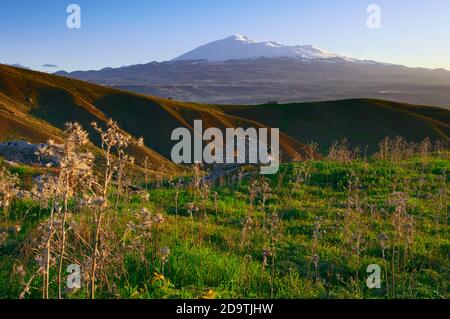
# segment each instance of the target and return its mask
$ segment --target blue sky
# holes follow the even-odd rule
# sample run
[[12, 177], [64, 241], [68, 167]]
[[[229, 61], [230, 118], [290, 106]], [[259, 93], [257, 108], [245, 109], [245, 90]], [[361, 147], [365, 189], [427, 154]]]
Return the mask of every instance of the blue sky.
[[[354, 57], [415, 66], [450, 69], [450, 1], [446, 0], [214, 0], [68, 0], [0, 0], [0, 63], [18, 63], [39, 69], [43, 64], [54, 64], [65, 70], [94, 69], [110, 66], [114, 67], [146, 62], [169, 60], [200, 45], [238, 33], [246, 35], [257, 41], [273, 40], [285, 44], [310, 44], [326, 50]], [[81, 6], [82, 29], [68, 29], [66, 25], [66, 6], [73, 2]], [[381, 6], [381, 29], [369, 29], [366, 25], [367, 14], [366, 9], [371, 2]]]

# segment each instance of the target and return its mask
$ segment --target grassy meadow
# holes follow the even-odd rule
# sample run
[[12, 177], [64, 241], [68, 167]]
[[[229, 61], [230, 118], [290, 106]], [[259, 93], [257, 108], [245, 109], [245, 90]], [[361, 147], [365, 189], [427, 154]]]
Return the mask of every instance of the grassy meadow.
[[[374, 156], [358, 156], [345, 142], [334, 144], [323, 157], [282, 165], [276, 175], [261, 176], [257, 167], [244, 166], [212, 183], [203, 182], [208, 169], [197, 165], [188, 168], [182, 173], [165, 174], [163, 169], [139, 163], [139, 169], [125, 150], [130, 145], [137, 142], [120, 134], [117, 127], [110, 123], [108, 129], [94, 127], [102, 140], [103, 157], [101, 161], [89, 152], [86, 133], [75, 123], [66, 128], [67, 137], [63, 145], [50, 145], [41, 152], [60, 158], [59, 167], [32, 167], [1, 161], [0, 182], [0, 298], [448, 298], [450, 269], [449, 259], [448, 196], [450, 161], [448, 149], [432, 146], [428, 140], [414, 146], [399, 138], [384, 140]], [[368, 289], [366, 268], [372, 264], [380, 265], [381, 288]], [[81, 270], [81, 287], [70, 289], [66, 283], [71, 276], [66, 267], [76, 264]]]

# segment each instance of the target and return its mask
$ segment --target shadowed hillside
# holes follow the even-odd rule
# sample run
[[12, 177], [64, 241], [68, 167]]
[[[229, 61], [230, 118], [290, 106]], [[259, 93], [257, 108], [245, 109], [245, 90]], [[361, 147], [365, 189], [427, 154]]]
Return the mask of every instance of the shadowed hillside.
[[228, 114], [249, 118], [269, 126], [278, 125], [282, 131], [301, 142], [306, 143], [312, 140], [324, 148], [336, 140], [347, 138], [352, 145], [359, 146], [362, 151], [367, 147], [369, 152], [375, 151], [378, 142], [387, 136], [402, 136], [411, 141], [417, 142], [426, 137], [435, 140], [439, 139], [448, 140], [450, 133], [450, 111], [446, 109], [433, 107], [412, 105], [379, 100], [362, 99], [290, 104], [268, 104], [256, 106], [217, 106]]

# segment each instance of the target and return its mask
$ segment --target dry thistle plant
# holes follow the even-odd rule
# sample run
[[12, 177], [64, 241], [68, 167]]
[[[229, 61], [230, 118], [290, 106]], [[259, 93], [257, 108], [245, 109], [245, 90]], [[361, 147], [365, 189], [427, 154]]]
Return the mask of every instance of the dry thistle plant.
[[[86, 190], [91, 188], [94, 181], [93, 166], [93, 154], [87, 150], [86, 146], [89, 142], [88, 135], [78, 123], [67, 123], [64, 133], [66, 137], [62, 146], [51, 141], [45, 146], [40, 149], [39, 153], [44, 156], [57, 158], [59, 172], [58, 177], [57, 188], [61, 191], [55, 193], [54, 205], [59, 204], [61, 208], [61, 223], [60, 227], [61, 241], [58, 272], [58, 298], [62, 299], [62, 270], [65, 253], [66, 235], [66, 222], [69, 211], [68, 203], [70, 198], [74, 197], [80, 189]], [[48, 286], [45, 293], [48, 297]], [[51, 224], [54, 216], [50, 217]], [[47, 247], [47, 254], [51, 250]], [[52, 231], [50, 230], [50, 242]], [[53, 215], [53, 209], [51, 214]]]
[[389, 137], [385, 137], [378, 145], [378, 152], [375, 154], [377, 159], [384, 161], [388, 160], [390, 155], [390, 139]]
[[277, 188], [278, 192], [282, 192], [282, 190], [284, 178], [286, 174], [286, 168], [281, 170], [280, 170], [278, 174], [278, 179]]
[[176, 183], [174, 181], [172, 185], [175, 190], [175, 216], [177, 216], [178, 218], [179, 202], [180, 191], [183, 185], [182, 180], [183, 179], [179, 178]]
[[144, 168], [145, 186], [145, 190], [148, 195], [148, 191], [149, 175], [149, 164], [148, 157], [146, 157], [143, 164]]
[[200, 191], [200, 188], [202, 184], [202, 164], [198, 162], [197, 162], [193, 165], [192, 170], [193, 170], [192, 183], [192, 187], [191, 189], [194, 193], [194, 197], [196, 200], [197, 193], [201, 192]]
[[[299, 192], [301, 191], [302, 187], [308, 185], [310, 182], [311, 178], [311, 174], [309, 166], [304, 166], [306, 167], [295, 167], [294, 173], [295, 179], [293, 182], [293, 185], [289, 194], [289, 198], [292, 199], [294, 195], [294, 193]], [[303, 198], [302, 194], [300, 194], [299, 199], [300, 200], [304, 199]]]
[[[42, 297], [47, 300], [48, 296], [48, 270], [50, 266], [56, 266], [56, 258], [52, 256], [48, 243], [51, 237], [60, 224], [55, 221], [50, 224], [44, 221], [37, 225], [24, 240], [21, 246], [21, 250], [22, 256], [19, 262], [21, 266], [31, 263], [37, 264], [38, 269], [33, 272], [32, 279], [42, 273], [43, 278], [42, 285]], [[22, 281], [23, 289], [20, 298], [24, 298], [29, 292], [31, 281], [27, 282]], [[27, 269], [33, 269], [33, 267], [27, 267]]]
[[203, 215], [204, 218], [207, 219], [207, 213], [206, 208], [210, 193], [210, 186], [206, 183], [202, 183], [201, 186], [198, 191], [199, 191], [201, 208]]
[[384, 266], [384, 272], [386, 284], [386, 294], [389, 299], [389, 291], [390, 293], [389, 286], [388, 267], [386, 256], [386, 251], [389, 239], [389, 236], [385, 233], [383, 232], [378, 235], [378, 239], [381, 247]]
[[419, 153], [422, 158], [422, 159], [426, 157], [431, 153], [433, 145], [432, 144], [431, 140], [427, 137], [419, 143], [418, 150]]
[[60, 215], [61, 209], [57, 200], [61, 198], [61, 190], [60, 179], [56, 176], [48, 174], [40, 177], [37, 182], [33, 187], [31, 192], [32, 198], [40, 204], [40, 207], [50, 208], [50, 216], [45, 231], [41, 237], [46, 239], [45, 244], [42, 248], [42, 253], [44, 257], [44, 266], [42, 267], [43, 283], [43, 299], [49, 299], [49, 286], [50, 280], [49, 276], [50, 270], [50, 265], [52, 257], [52, 241], [55, 230], [58, 226], [58, 222], [55, 218], [55, 211]]
[[200, 200], [199, 207], [201, 211], [201, 219], [198, 225], [198, 236], [199, 242], [203, 242], [203, 227], [205, 223], [207, 223], [208, 219], [207, 210], [207, 203], [209, 199], [210, 191], [210, 187], [205, 181], [201, 179], [200, 183], [197, 187], [197, 192], [199, 195]]
[[241, 222], [242, 226], [241, 235], [241, 239], [240, 246], [242, 250], [248, 245], [249, 234], [252, 229], [253, 221], [251, 217], [249, 216], [247, 216], [247, 218]]
[[351, 210], [356, 211], [360, 213], [362, 213], [363, 209], [362, 210], [361, 187], [361, 183], [359, 179], [359, 178], [355, 172], [351, 171], [347, 178], [347, 183], [346, 187], [347, 197], [346, 207]]
[[100, 136], [101, 140], [101, 146], [106, 163], [105, 164], [105, 171], [101, 188], [102, 195], [105, 202], [109, 202], [107, 196], [114, 174], [117, 173], [119, 182], [121, 175], [118, 170], [122, 170], [124, 166], [123, 159], [126, 155], [125, 151], [131, 141], [131, 137], [124, 135], [121, 131], [117, 123], [110, 119], [107, 123], [107, 128], [103, 129], [94, 122], [90, 123]]
[[238, 178], [237, 187], [238, 188], [242, 187], [241, 186], [242, 181], [244, 176], [244, 169], [242, 168], [240, 169], [239, 169], [237, 177]]
[[105, 171], [103, 177], [103, 182], [100, 186], [101, 195], [99, 209], [96, 215], [95, 232], [92, 248], [93, 247], [90, 276], [90, 290], [91, 298], [95, 299], [95, 280], [97, 264], [97, 259], [99, 242], [99, 238], [102, 226], [102, 221], [105, 209], [109, 205], [108, 192], [113, 180], [112, 180], [115, 173], [117, 174], [117, 192], [116, 196], [120, 196], [122, 191], [123, 175], [125, 166], [131, 162], [131, 158], [126, 154], [126, 150], [130, 144], [143, 145], [143, 139], [141, 138], [137, 141], [133, 140], [130, 136], [124, 134], [120, 129], [117, 123], [110, 119], [107, 123], [106, 130], [99, 127], [95, 121], [91, 124], [101, 137], [101, 146], [105, 161]]
[[436, 140], [432, 147], [432, 152], [438, 155], [446, 155], [447, 159], [448, 157], [449, 144], [448, 140], [444, 141], [440, 140]]
[[218, 211], [218, 202], [219, 196], [217, 192], [215, 191], [213, 194], [214, 202], [214, 206], [215, 212], [217, 215]]
[[0, 246], [4, 245], [8, 239], [8, 237], [9, 237], [7, 232], [6, 231], [2, 231], [1, 233], [0, 231]]
[[267, 181], [262, 179], [259, 184], [261, 186], [259, 187], [261, 198], [261, 208], [264, 213], [266, 209], [267, 200], [270, 198], [271, 194], [271, 188], [268, 182]]
[[12, 200], [18, 195], [19, 191], [18, 186], [20, 181], [18, 175], [10, 173], [5, 167], [0, 167], [0, 206], [3, 210], [4, 217], [7, 218]]
[[196, 214], [199, 210], [199, 208], [194, 204], [196, 203], [192, 202], [186, 204], [186, 209], [189, 215], [191, 222], [191, 239], [193, 244], [194, 242], [194, 231], [195, 227], [194, 218], [194, 211]]
[[312, 141], [307, 144], [308, 148], [307, 147], [308, 156], [308, 160], [314, 160], [316, 156], [314, 155], [319, 153], [319, 144], [313, 141]]
[[[127, 225], [129, 232], [133, 235], [130, 243], [128, 251], [135, 250], [141, 258], [141, 262], [144, 266], [144, 272], [146, 280], [150, 277], [151, 272], [149, 260], [154, 261], [155, 257], [154, 253], [157, 241], [155, 227], [157, 227], [157, 223], [161, 223], [164, 219], [159, 216], [154, 216], [145, 208], [143, 208], [135, 213], [136, 221], [129, 221]], [[151, 256], [148, 256], [148, 248], [151, 247]]]
[[327, 156], [329, 160], [334, 161], [341, 163], [348, 163], [357, 158], [359, 151], [358, 149], [354, 149], [352, 150], [349, 143], [346, 138], [342, 140], [333, 142], [329, 150], [328, 156]]
[[316, 283], [318, 282], [319, 278], [318, 268], [320, 259], [317, 250], [319, 245], [319, 241], [322, 236], [321, 222], [321, 218], [317, 217], [315, 222], [314, 223], [313, 228], [313, 232], [312, 237], [313, 239], [311, 247], [311, 254], [310, 259], [308, 264], [307, 275], [308, 279], [310, 272], [311, 264], [314, 264], [315, 274], [315, 279]]
[[435, 228], [436, 234], [439, 230], [440, 227], [443, 232], [446, 232], [448, 225], [448, 198], [449, 193], [447, 183], [447, 175], [445, 170], [439, 177], [439, 188], [437, 193], [434, 197], [435, 215]]
[[271, 263], [270, 284], [271, 290], [270, 295], [273, 299], [274, 291], [275, 269], [276, 252], [277, 244], [281, 239], [282, 235], [281, 222], [277, 212], [273, 212], [265, 218], [266, 220], [264, 223], [264, 228], [263, 230], [266, 235], [268, 239], [267, 247], [263, 251], [263, 271], [267, 263], [267, 257], [271, 257]]
[[162, 268], [161, 272], [164, 276], [164, 268], [170, 254], [170, 250], [169, 247], [165, 246], [159, 250], [159, 254], [161, 261], [161, 268]]
[[[388, 198], [388, 204], [395, 210], [391, 217], [391, 221], [394, 228], [394, 236], [392, 240], [392, 260], [391, 264], [392, 268], [392, 289], [393, 297], [396, 297], [397, 290], [396, 286], [398, 283], [396, 274], [401, 271], [405, 272], [410, 255], [412, 252], [412, 247], [414, 239], [414, 220], [412, 216], [407, 213], [407, 204], [408, 198], [406, 194], [402, 192], [395, 192]], [[394, 259], [396, 255], [397, 260]]]
[[356, 292], [360, 293], [359, 282], [359, 271], [362, 253], [366, 250], [367, 242], [367, 225], [360, 213], [350, 209], [345, 213], [342, 224], [343, 251], [345, 252], [348, 262], [355, 261], [356, 263], [355, 277], [353, 282], [356, 287]]
[[259, 192], [259, 187], [258, 182], [255, 178], [250, 184], [249, 189], [249, 197], [250, 211], [253, 212], [254, 210], [254, 206], [257, 195]]
[[164, 165], [160, 165], [156, 171], [156, 187], [158, 188], [162, 188], [163, 186], [163, 182], [164, 176], [163, 171], [164, 173], [165, 169]]
[[[385, 161], [399, 162], [402, 160], [409, 158], [414, 155], [419, 147], [412, 143], [408, 143], [403, 137], [397, 136], [393, 138], [388, 137], [384, 138], [378, 145], [379, 149], [374, 157], [380, 160]], [[424, 152], [428, 152], [431, 146], [427, 145], [430, 143], [429, 139], [424, 141], [422, 146]]]

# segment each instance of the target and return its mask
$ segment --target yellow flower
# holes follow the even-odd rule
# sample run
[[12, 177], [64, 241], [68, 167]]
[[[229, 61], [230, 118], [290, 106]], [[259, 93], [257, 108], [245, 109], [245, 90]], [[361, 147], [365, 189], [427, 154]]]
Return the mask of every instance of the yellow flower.
[[210, 289], [207, 293], [200, 298], [201, 299], [215, 299], [216, 295], [214, 291]]
[[166, 282], [166, 279], [163, 274], [161, 274], [156, 272], [155, 271], [154, 276], [151, 282], [153, 285], [156, 282], [161, 281]]

